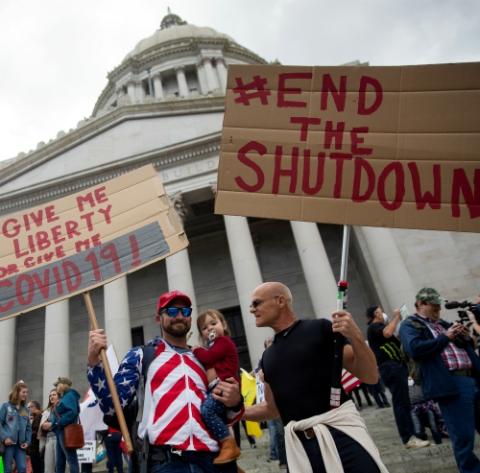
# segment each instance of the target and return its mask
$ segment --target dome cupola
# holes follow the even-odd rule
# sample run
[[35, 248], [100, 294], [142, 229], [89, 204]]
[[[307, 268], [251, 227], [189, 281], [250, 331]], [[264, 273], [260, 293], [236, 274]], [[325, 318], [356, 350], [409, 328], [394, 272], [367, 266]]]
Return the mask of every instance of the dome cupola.
[[264, 59], [235, 42], [232, 38], [209, 27], [201, 27], [189, 24], [168, 9], [168, 14], [162, 19], [159, 29], [152, 35], [138, 42], [135, 47], [114, 70], [108, 74], [108, 83], [98, 99], [93, 112], [93, 117], [105, 114], [122, 106], [171, 101], [201, 99], [210, 96], [220, 96], [225, 94], [228, 64], [267, 63]]

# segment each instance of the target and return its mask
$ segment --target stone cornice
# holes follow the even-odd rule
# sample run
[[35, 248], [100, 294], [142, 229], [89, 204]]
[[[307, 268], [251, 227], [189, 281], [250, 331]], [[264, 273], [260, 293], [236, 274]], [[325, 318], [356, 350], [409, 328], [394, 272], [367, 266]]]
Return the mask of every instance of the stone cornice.
[[219, 96], [199, 97], [192, 99], [178, 99], [171, 101], [156, 102], [121, 106], [99, 117], [86, 121], [85, 124], [46, 145], [40, 149], [12, 162], [0, 170], [0, 193], [1, 185], [22, 174], [54, 158], [60, 154], [125, 121], [144, 118], [201, 113], [224, 112], [224, 95]]
[[158, 171], [176, 165], [220, 153], [220, 132], [218, 132], [186, 142], [136, 155], [114, 162], [109, 163], [83, 172], [42, 183], [35, 187], [24, 188], [0, 198], [0, 215], [4, 215], [47, 202], [95, 185], [147, 164], [153, 164]]
[[93, 111], [93, 116], [100, 111], [114, 92], [114, 86], [116, 82], [129, 72], [136, 74], [143, 72], [147, 68], [151, 68], [160, 63], [164, 62], [171, 57], [185, 57], [192, 53], [198, 54], [202, 46], [216, 46], [223, 50], [223, 53], [231, 54], [237, 59], [246, 61], [246, 63], [258, 63], [263, 64], [268, 63], [264, 59], [246, 48], [225, 38], [204, 38], [193, 37], [178, 39], [155, 45], [144, 51], [140, 55], [127, 57], [120, 65], [107, 74], [108, 82], [98, 98]]

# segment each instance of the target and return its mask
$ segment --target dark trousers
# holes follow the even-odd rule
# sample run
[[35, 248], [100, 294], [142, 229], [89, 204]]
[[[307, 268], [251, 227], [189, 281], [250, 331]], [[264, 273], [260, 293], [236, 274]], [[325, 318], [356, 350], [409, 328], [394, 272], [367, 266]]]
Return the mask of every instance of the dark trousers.
[[240, 425], [241, 423], [243, 427], [248, 441], [251, 447], [256, 447], [256, 441], [254, 436], [248, 435], [246, 425], [246, 421], [242, 420], [241, 422], [238, 422], [233, 425], [234, 436], [237, 444], [240, 449], [241, 447], [241, 438], [240, 429]]
[[[380, 471], [376, 463], [364, 448], [356, 441], [344, 433], [331, 427], [328, 427], [335, 443], [344, 469], [344, 473], [379, 473]], [[301, 433], [297, 433], [305, 450], [312, 467], [313, 473], [327, 473], [323, 460], [317, 438], [315, 437], [308, 439]]]
[[390, 406], [389, 402], [385, 394], [381, 381], [380, 381], [376, 384], [372, 385], [368, 385], [370, 393], [372, 394], [378, 407], [382, 408]]
[[373, 404], [369, 395], [369, 391], [368, 387], [365, 383], [361, 383], [358, 387], [353, 390], [352, 393], [354, 396], [359, 409], [363, 408], [362, 407], [362, 402], [360, 394], [360, 390], [362, 391], [369, 406], [372, 406]]
[[30, 459], [33, 473], [43, 473], [44, 471], [43, 458], [38, 454], [39, 455], [34, 454], [36, 455], [30, 455]]
[[459, 395], [457, 396], [440, 399], [438, 401], [452, 445], [457, 464], [461, 473], [480, 473], [480, 461], [473, 452], [475, 435], [475, 425], [474, 406], [476, 391], [475, 382], [473, 378], [465, 376], [452, 376], [455, 382], [459, 391]]
[[122, 436], [120, 432], [115, 432], [107, 434], [104, 439], [105, 447], [107, 455], [107, 463], [108, 473], [113, 473], [116, 467], [117, 473], [123, 473], [123, 457], [121, 447], [120, 445]]
[[389, 361], [381, 364], [379, 368], [381, 379], [391, 392], [393, 409], [395, 419], [398, 431], [403, 443], [406, 443], [414, 433], [414, 428], [411, 416], [411, 407], [408, 389], [408, 369], [406, 365], [402, 363], [394, 361]]
[[[148, 472], [151, 473], [217, 473], [216, 465], [213, 465], [213, 459], [216, 455], [212, 453], [191, 451], [185, 451], [180, 454], [173, 453], [171, 448], [159, 446], [150, 446]], [[217, 466], [226, 467], [230, 467], [230, 469], [221, 469], [217, 471], [228, 473], [233, 473], [236, 469], [236, 462]]]

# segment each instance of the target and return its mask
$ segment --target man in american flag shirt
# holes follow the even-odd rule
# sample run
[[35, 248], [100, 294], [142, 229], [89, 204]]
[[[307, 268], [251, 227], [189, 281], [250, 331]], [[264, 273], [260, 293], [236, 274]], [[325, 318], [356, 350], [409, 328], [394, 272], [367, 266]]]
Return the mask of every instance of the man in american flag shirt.
[[[148, 472], [155, 473], [215, 473], [220, 471], [224, 473], [237, 473], [236, 464], [212, 465], [218, 446], [201, 419], [200, 407], [206, 395], [207, 381], [204, 369], [187, 344], [187, 334], [191, 327], [191, 299], [181, 291], [171, 291], [161, 295], [158, 300], [155, 318], [162, 331], [162, 337], [158, 337], [146, 344], [155, 350], [146, 373], [143, 415], [138, 428], [138, 435], [141, 439], [148, 438], [149, 447]], [[114, 414], [113, 403], [106, 380], [105, 373], [99, 357], [100, 350], [107, 347], [106, 334], [100, 329], [90, 332], [88, 352], [88, 379], [103, 412], [110, 416]], [[142, 362], [145, 352], [142, 347], [134, 347], [126, 354], [114, 379], [122, 407], [126, 407], [135, 398], [142, 374]], [[214, 391], [214, 397], [242, 416], [243, 407], [238, 385], [233, 379], [231, 384], [228, 380], [219, 382]]]

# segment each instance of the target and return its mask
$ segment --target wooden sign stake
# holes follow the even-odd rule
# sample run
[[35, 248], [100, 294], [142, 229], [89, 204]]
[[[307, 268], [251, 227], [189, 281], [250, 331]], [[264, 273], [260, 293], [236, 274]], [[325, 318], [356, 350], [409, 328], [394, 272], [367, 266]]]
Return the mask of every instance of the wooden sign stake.
[[[122, 435], [124, 439], [127, 450], [130, 455], [133, 451], [133, 448], [130, 436], [118, 395], [111, 370], [106, 353], [105, 349], [101, 349], [100, 356], [104, 368], [108, 386], [111, 394], [115, 412], [117, 417]], [[99, 328], [95, 313], [89, 292], [85, 292], [83, 295], [89, 317], [91, 329], [96, 330]]]

